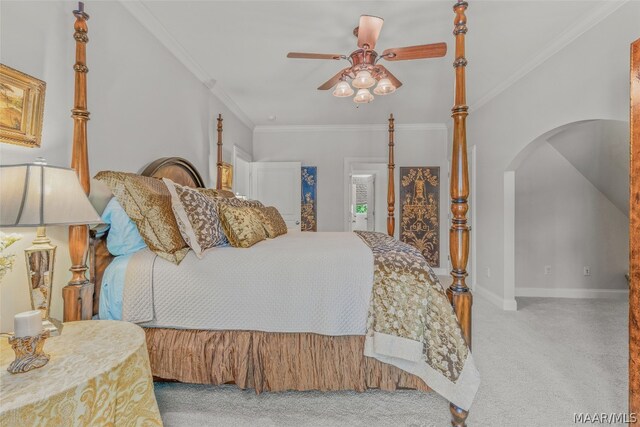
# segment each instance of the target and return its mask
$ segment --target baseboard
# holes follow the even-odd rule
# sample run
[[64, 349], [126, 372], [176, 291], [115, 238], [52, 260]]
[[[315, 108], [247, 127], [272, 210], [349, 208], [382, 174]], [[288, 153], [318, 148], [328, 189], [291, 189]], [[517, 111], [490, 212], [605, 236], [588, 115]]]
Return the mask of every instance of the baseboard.
[[473, 290], [474, 294], [479, 296], [487, 300], [503, 310], [508, 311], [517, 311], [517, 303], [515, 299], [508, 300], [501, 297], [476, 283]]
[[520, 288], [516, 287], [515, 291], [516, 297], [536, 297], [559, 298], [575, 298], [579, 299], [592, 298], [621, 299], [628, 298], [629, 293], [629, 289], [620, 290], [598, 289], [557, 288]]

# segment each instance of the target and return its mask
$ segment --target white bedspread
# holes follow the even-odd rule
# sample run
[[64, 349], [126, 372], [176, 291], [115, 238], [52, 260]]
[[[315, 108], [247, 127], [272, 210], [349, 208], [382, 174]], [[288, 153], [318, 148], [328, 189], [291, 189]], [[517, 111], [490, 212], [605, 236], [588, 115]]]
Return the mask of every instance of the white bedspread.
[[272, 332], [307, 332], [328, 335], [364, 335], [373, 281], [373, 256], [370, 248], [354, 233], [338, 232], [291, 232], [287, 235], [261, 242], [248, 249], [227, 247], [209, 249], [200, 261], [191, 251], [178, 267], [162, 259], [145, 249], [132, 256], [127, 269], [123, 306], [123, 320], [133, 321], [147, 327], [159, 327], [219, 330], [252, 330]]

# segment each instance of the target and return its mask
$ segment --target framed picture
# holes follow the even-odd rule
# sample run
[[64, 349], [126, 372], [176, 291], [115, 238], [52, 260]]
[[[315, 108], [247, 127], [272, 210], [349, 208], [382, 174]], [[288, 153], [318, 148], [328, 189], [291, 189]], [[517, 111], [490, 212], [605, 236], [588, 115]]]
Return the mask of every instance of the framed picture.
[[41, 139], [46, 83], [0, 63], [0, 142], [15, 144], [30, 147], [40, 147]]
[[225, 190], [232, 191], [233, 181], [233, 167], [230, 163], [223, 162], [222, 167], [222, 189]]
[[400, 167], [400, 174], [400, 240], [407, 243], [419, 249], [431, 267], [440, 267], [440, 167]]

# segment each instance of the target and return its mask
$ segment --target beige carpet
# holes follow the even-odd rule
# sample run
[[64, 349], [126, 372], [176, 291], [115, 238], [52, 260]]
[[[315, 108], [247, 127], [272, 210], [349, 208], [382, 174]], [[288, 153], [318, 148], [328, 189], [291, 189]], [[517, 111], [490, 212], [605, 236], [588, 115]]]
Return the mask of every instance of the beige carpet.
[[[474, 307], [473, 353], [482, 377], [482, 383], [469, 417], [469, 426], [574, 426], [573, 412], [621, 412], [627, 410], [628, 301], [521, 298], [518, 312], [504, 312], [480, 297], [476, 297]], [[251, 390], [243, 391], [231, 386], [216, 387], [170, 383], [156, 383], [156, 395], [166, 426], [449, 426], [448, 403], [436, 394], [405, 391], [393, 393], [374, 391], [364, 393], [344, 392], [265, 393], [257, 396]]]

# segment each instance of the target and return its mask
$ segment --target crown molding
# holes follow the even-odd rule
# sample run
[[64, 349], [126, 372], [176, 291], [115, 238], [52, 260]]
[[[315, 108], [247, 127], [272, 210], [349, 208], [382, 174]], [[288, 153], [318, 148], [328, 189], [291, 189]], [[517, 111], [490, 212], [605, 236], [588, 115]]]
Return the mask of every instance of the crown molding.
[[200, 65], [169, 32], [164, 26], [140, 0], [120, 0], [120, 4], [144, 27], [202, 83], [207, 87], [212, 94], [217, 98], [245, 125], [250, 129], [254, 129], [254, 123], [238, 105], [231, 99], [218, 82], [209, 75]]
[[[314, 132], [337, 131], [355, 131], [359, 132], [366, 131], [388, 131], [388, 125], [384, 124], [346, 124], [344, 125], [275, 125], [271, 126], [267, 125], [259, 125], [254, 127], [254, 133], [271, 133], [294, 132]], [[413, 130], [417, 131], [430, 130], [447, 130], [446, 124], [442, 123], [416, 123], [414, 124], [395, 124], [395, 130]]]
[[255, 126], [253, 122], [227, 93], [219, 83], [215, 83], [210, 89], [213, 95], [219, 99], [242, 123], [250, 129], [248, 130], [253, 130]]
[[602, 21], [630, 0], [610, 0], [589, 14], [581, 21], [569, 27], [549, 45], [508, 78], [481, 97], [476, 101], [470, 105], [470, 109], [477, 110], [492, 100], [536, 68]]

